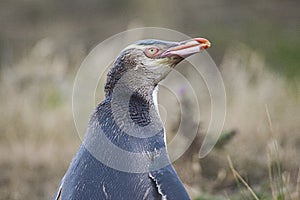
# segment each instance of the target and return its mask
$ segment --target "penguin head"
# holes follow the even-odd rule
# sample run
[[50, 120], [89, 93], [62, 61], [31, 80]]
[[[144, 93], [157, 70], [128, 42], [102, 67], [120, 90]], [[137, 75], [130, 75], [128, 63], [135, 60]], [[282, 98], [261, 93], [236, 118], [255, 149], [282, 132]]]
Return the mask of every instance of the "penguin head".
[[165, 78], [174, 67], [185, 58], [210, 47], [210, 43], [207, 39], [201, 38], [192, 39], [180, 42], [174, 42], [150, 39], [138, 41], [126, 47], [118, 56], [108, 74], [108, 80], [105, 89], [107, 94], [114, 87], [121, 78], [123, 80], [119, 82], [122, 86], [136, 90], [139, 88], [155, 88], [158, 83]]

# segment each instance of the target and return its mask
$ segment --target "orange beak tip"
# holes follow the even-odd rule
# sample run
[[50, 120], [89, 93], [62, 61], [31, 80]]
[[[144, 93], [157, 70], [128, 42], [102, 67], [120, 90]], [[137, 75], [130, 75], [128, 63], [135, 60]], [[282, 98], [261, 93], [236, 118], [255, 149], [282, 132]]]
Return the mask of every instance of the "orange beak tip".
[[211, 42], [208, 40], [204, 38], [194, 38], [194, 40], [201, 44], [201, 48], [206, 49], [210, 47], [211, 47]]

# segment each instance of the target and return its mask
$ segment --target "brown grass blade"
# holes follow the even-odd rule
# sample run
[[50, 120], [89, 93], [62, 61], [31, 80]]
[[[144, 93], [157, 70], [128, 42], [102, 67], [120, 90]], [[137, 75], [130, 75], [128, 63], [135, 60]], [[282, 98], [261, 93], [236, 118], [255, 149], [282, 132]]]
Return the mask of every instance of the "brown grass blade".
[[254, 199], [259, 200], [259, 199], [253, 190], [249, 185], [240, 175], [235, 169], [232, 163], [230, 156], [227, 156], [228, 162], [231, 170], [234, 176], [234, 178], [240, 180], [244, 185], [250, 192], [254, 198]]

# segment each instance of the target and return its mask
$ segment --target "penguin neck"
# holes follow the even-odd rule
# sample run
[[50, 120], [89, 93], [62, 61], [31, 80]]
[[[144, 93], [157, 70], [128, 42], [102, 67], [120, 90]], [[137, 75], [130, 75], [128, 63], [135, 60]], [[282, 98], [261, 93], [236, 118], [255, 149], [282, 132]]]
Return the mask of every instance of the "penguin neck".
[[153, 168], [160, 165], [165, 166], [170, 164], [166, 148], [166, 144], [164, 128], [157, 111], [156, 96], [157, 89], [154, 89], [147, 98], [137, 92], [131, 95], [129, 101], [124, 99], [125, 93], [123, 96], [119, 96], [119, 101], [113, 96], [107, 95], [105, 100], [99, 104], [95, 112], [92, 116], [90, 121], [88, 131], [84, 143], [84, 147], [96, 158], [103, 163], [109, 163], [106, 165], [123, 171], [125, 167], [130, 170], [146, 172]]
[[146, 126], [151, 123], [155, 123], [163, 128], [162, 122], [159, 113], [157, 101], [157, 93], [158, 87], [153, 87], [149, 86], [149, 87], [144, 86], [136, 89], [131, 89], [127, 87], [119, 87], [112, 92], [107, 93], [106, 98], [106, 102], [109, 102], [113, 113], [119, 115], [119, 113], [125, 114], [131, 118], [132, 122], [140, 126]]
[[[133, 92], [130, 96], [129, 93], [113, 95], [107, 95], [105, 99], [97, 108], [93, 118], [92, 118], [90, 127], [93, 127], [100, 122], [101, 126], [103, 126], [103, 131], [107, 138], [119, 147], [128, 151], [139, 152], [153, 152], [155, 149], [166, 148], [166, 138], [163, 124], [158, 112], [156, 96], [157, 89], [154, 86], [152, 91], [148, 90], [148, 96], [145, 94], [140, 94], [139, 91]], [[116, 93], [114, 92], [110, 94]]]

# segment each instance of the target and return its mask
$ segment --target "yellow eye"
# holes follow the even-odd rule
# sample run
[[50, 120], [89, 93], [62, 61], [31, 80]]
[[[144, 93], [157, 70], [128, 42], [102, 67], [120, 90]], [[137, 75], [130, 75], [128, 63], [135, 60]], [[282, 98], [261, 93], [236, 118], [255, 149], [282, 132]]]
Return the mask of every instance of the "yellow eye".
[[155, 54], [156, 56], [159, 51], [159, 49], [154, 47], [149, 47], [151, 48], [147, 48], [145, 51], [145, 54], [146, 56], [151, 58], [155, 56]]

